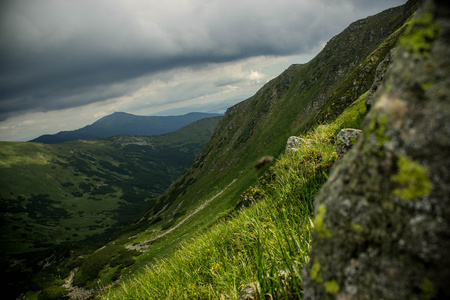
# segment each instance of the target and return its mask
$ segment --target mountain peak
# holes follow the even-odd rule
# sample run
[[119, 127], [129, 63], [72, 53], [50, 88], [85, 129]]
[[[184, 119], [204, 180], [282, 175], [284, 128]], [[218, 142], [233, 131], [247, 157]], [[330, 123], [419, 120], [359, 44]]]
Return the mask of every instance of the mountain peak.
[[124, 112], [115, 112], [101, 118], [93, 123], [77, 130], [69, 131], [64, 131], [51, 135], [44, 135], [30, 141], [50, 144], [81, 139], [87, 140], [100, 139], [122, 134], [147, 136], [163, 134], [177, 130], [189, 124], [205, 118], [220, 116], [219, 114], [203, 113], [194, 112], [178, 116], [139, 116]]

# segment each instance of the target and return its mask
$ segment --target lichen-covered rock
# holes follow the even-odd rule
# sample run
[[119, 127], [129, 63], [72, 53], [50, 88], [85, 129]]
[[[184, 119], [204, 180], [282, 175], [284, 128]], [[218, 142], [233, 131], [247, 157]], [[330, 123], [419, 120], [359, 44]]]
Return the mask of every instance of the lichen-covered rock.
[[357, 129], [349, 128], [345, 128], [340, 131], [336, 137], [335, 142], [335, 147], [338, 158], [340, 158], [344, 156], [352, 147], [356, 142], [362, 131]]
[[303, 145], [308, 145], [313, 143], [317, 143], [317, 141], [309, 139], [306, 139], [295, 136], [291, 136], [290, 138], [289, 136], [286, 146], [286, 152], [294, 152], [298, 150], [298, 148], [302, 146]]
[[386, 71], [388, 67], [392, 61], [392, 54], [393, 53], [389, 52], [380, 64], [377, 66], [374, 81], [366, 97], [365, 102], [366, 109], [369, 111], [371, 109], [374, 96], [379, 87], [380, 87], [386, 73]]
[[250, 284], [249, 284], [244, 288], [240, 291], [239, 298], [237, 299], [242, 300], [256, 300], [257, 298], [257, 294], [258, 284], [252, 283]]
[[401, 39], [383, 83], [375, 97], [376, 101], [364, 124], [363, 133], [357, 143], [336, 165], [316, 199], [316, 211], [310, 260], [303, 272], [304, 299], [450, 299], [450, 178], [450, 5], [448, 1], [430, 1], [424, 2]]

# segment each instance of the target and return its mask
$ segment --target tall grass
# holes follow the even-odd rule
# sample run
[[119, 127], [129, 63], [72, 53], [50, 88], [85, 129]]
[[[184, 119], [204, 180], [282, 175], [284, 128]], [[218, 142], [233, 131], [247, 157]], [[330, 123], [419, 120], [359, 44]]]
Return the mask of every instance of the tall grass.
[[296, 152], [281, 155], [269, 170], [248, 193], [257, 193], [258, 201], [248, 208], [242, 208], [226, 219], [220, 221], [204, 232], [185, 242], [182, 247], [171, 255], [146, 267], [145, 271], [114, 288], [108, 290], [100, 296], [104, 299], [237, 299], [241, 290], [251, 282], [257, 289], [258, 299], [302, 299], [302, 284], [300, 273], [308, 258], [313, 221], [314, 199], [323, 184], [336, 157], [334, 146], [331, 138], [342, 128], [359, 126], [365, 112], [364, 97], [362, 97], [329, 126], [319, 126], [305, 136], [321, 142], [315, 144], [305, 145]]
[[261, 200], [249, 208], [243, 209], [227, 220], [223, 220], [210, 228], [204, 233], [188, 241], [174, 254], [147, 267], [144, 273], [124, 283], [117, 289], [109, 291], [102, 296], [107, 299], [236, 299], [244, 286], [255, 281], [259, 283], [260, 288], [259, 292], [263, 294], [299, 298], [301, 294], [300, 271], [307, 259], [313, 209], [313, 199], [318, 190], [326, 179], [326, 174], [335, 157], [332, 145], [318, 144], [304, 148], [293, 154], [282, 156], [270, 171], [275, 175], [272, 181], [259, 184], [258, 189], [263, 195]]

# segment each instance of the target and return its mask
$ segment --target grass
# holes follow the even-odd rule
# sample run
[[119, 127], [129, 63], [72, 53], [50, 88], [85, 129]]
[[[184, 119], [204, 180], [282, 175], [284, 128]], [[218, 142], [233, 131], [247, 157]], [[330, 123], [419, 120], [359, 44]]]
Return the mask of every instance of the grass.
[[[114, 237], [116, 231], [136, 218], [156, 200], [169, 185], [187, 169], [206, 142], [220, 119], [220, 117], [201, 120], [176, 131], [164, 135], [144, 137], [120, 136], [94, 141], [73, 141], [57, 144], [49, 144], [14, 142], [0, 142], [0, 218], [2, 222], [0, 250], [0, 265], [5, 277], [13, 278], [6, 289], [15, 298], [20, 292], [30, 290], [56, 296], [55, 289], [46, 291], [47, 287], [59, 285], [58, 280], [69, 276], [70, 271], [84, 263], [88, 266], [85, 270], [98, 270], [94, 273], [80, 274], [77, 278], [78, 282], [88, 282], [92, 285], [97, 285], [97, 281], [92, 279], [103, 266], [93, 265], [91, 261], [119, 264], [115, 271], [111, 268], [102, 273], [102, 281], [113, 280], [120, 271], [134, 261], [135, 252], [123, 250], [127, 253], [113, 254], [103, 251], [102, 256], [108, 254], [110, 259], [99, 260], [96, 256], [90, 261], [83, 258]], [[48, 259], [48, 266], [42, 269], [42, 262]], [[46, 280], [35, 279], [45, 277]]]
[[[142, 245], [146, 247], [145, 252], [138, 256], [134, 265], [121, 271], [121, 275], [133, 274], [146, 265], [153, 264], [155, 260], [165, 257], [180, 247], [183, 240], [189, 240], [201, 232], [207, 230], [220, 219], [226, 217], [238, 204], [241, 195], [256, 181], [252, 166], [261, 156], [279, 157], [289, 136], [302, 133], [309, 129], [314, 128], [304, 136], [330, 145], [340, 126], [358, 128], [362, 116], [344, 116], [325, 126], [314, 126], [334, 119], [361, 94], [370, 88], [374, 78], [377, 62], [381, 61], [389, 49], [394, 46], [396, 39], [401, 32], [390, 35], [362, 46], [349, 45], [345, 42], [346, 34], [336, 37], [317, 57], [307, 64], [291, 66], [282, 74], [257, 92], [255, 96], [232, 107], [222, 119], [209, 141], [199, 154], [190, 169], [182, 176], [176, 180], [150, 210], [145, 213], [140, 221], [130, 225], [122, 232], [121, 245], [126, 246]], [[212, 201], [193, 217], [184, 222], [186, 217], [228, 186], [233, 181], [233, 185]], [[382, 15], [382, 19], [397, 19], [399, 11]], [[363, 101], [358, 101], [354, 108], [360, 111], [365, 109]], [[336, 72], [341, 71], [342, 66], [346, 66], [342, 76], [335, 77]], [[368, 23], [365, 32], [376, 26]], [[389, 26], [393, 33], [399, 25]], [[350, 50], [358, 48], [358, 57]], [[169, 234], [164, 234], [173, 227], [177, 227]], [[361, 75], [365, 80], [353, 80]], [[347, 114], [359, 114], [350, 109]], [[317, 115], [317, 109], [326, 108]], [[158, 213], [158, 217], [153, 220], [151, 217]], [[328, 108], [327, 102], [333, 102]], [[364, 59], [369, 54], [371, 59]], [[347, 79], [352, 74], [352, 80]], [[341, 98], [343, 102], [337, 105]]]
[[235, 298], [246, 284], [256, 281], [260, 283], [262, 293], [275, 293], [280, 290], [281, 282], [277, 272], [281, 270], [288, 270], [285, 281], [290, 281], [284, 294], [298, 296], [301, 292], [301, 288], [294, 284], [301, 268], [306, 261], [309, 246], [312, 208], [312, 201], [318, 189], [325, 180], [324, 172], [334, 159], [334, 148], [330, 145], [309, 147], [289, 156], [283, 156], [277, 163], [273, 171], [277, 175], [277, 179], [259, 188], [264, 192], [264, 198], [254, 206], [242, 210], [229, 220], [222, 220], [202, 234], [191, 239], [172, 255], [146, 268], [145, 273], [123, 284], [118, 291], [105, 294], [105, 299], [168, 299], [178, 297], [189, 299], [206, 299]]
[[[187, 172], [176, 180], [155, 204], [138, 219], [117, 233], [118, 237], [93, 254], [74, 259], [78, 269], [77, 286], [94, 289], [101, 285], [109, 285], [111, 278], [122, 277], [122, 285], [106, 291], [102, 296], [107, 299], [236, 298], [240, 290], [249, 283], [258, 283], [260, 293], [269, 297], [300, 298], [302, 289], [299, 271], [307, 259], [313, 215], [313, 199], [326, 178], [326, 174], [334, 159], [333, 140], [340, 128], [349, 127], [358, 128], [365, 110], [363, 96], [341, 115], [345, 108], [370, 87], [373, 81], [377, 64], [394, 45], [400, 31], [388, 37], [379, 36], [368, 42], [361, 35], [379, 27], [375, 22], [383, 23], [385, 33], [392, 32], [399, 26], [392, 23], [393, 18], [401, 22], [403, 11], [397, 10], [371, 19], [353, 32], [346, 32], [333, 39], [315, 59], [305, 65], [294, 65], [257, 92], [255, 96], [232, 107], [222, 119], [208, 142]], [[290, 156], [281, 155], [288, 136], [301, 133], [306, 137], [320, 142], [307, 147]], [[273, 176], [264, 176], [266, 169], [253, 173], [253, 164], [263, 156], [278, 157], [270, 171]], [[120, 267], [114, 266], [114, 260], [123, 260], [115, 254], [131, 247], [141, 252], [133, 257], [134, 263], [129, 265], [128, 255]], [[249, 209], [238, 208], [243, 192], [259, 199]], [[107, 160], [110, 164], [101, 165], [114, 172], [114, 161]], [[257, 175], [263, 176], [255, 186]], [[320, 126], [326, 120], [332, 123]], [[348, 37], [356, 42], [349, 43]]]
[[336, 156], [332, 138], [341, 128], [353, 127], [358, 129], [365, 113], [364, 94], [332, 123], [325, 126], [317, 126], [303, 137], [314, 138], [320, 143], [303, 146], [295, 153], [281, 155], [273, 165], [246, 194], [253, 194], [260, 199], [248, 208], [242, 208], [210, 227], [202, 233], [188, 239], [177, 251], [148, 265], [142, 273], [123, 281], [120, 285], [105, 291], [99, 298], [107, 299], [237, 299], [241, 290], [250, 283], [254, 283], [258, 288], [259, 299], [301, 299], [302, 289], [300, 273], [304, 264], [308, 261], [311, 233], [313, 226], [314, 198], [325, 181]]
[[[207, 141], [220, 118], [211, 118], [202, 120], [166, 135], [147, 137], [120, 136], [102, 140], [90, 141], [74, 141], [51, 145], [36, 143], [0, 142], [0, 204], [3, 208], [0, 216], [7, 221], [2, 231], [2, 242], [7, 241], [9, 250], [1, 246], [2, 254], [26, 253], [33, 250], [33, 244], [43, 240], [51, 246], [67, 242], [72, 242], [122, 226], [130, 222], [155, 201], [171, 182], [187, 169], [197, 153]], [[34, 231], [26, 229], [27, 223]]]

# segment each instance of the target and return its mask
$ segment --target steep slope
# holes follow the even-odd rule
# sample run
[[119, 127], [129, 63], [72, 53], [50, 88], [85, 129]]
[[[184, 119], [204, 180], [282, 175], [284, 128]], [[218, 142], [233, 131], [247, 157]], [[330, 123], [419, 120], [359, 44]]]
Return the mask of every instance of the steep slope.
[[[141, 218], [118, 233], [119, 237], [93, 253], [82, 258], [73, 258], [72, 263], [64, 267], [74, 266], [71, 284], [90, 289], [98, 288], [99, 284], [106, 285], [118, 278], [124, 277], [173, 252], [184, 242], [189, 241], [204, 229], [208, 228], [220, 219], [226, 219], [239, 206], [242, 193], [255, 183], [256, 177], [267, 171], [267, 166], [255, 172], [254, 165], [262, 157], [267, 155], [277, 157], [283, 150], [289, 136], [304, 133], [314, 125], [331, 121], [371, 87], [378, 66], [396, 43], [403, 30], [403, 25], [413, 12], [414, 1], [352, 24], [343, 32], [331, 40], [323, 50], [309, 63], [290, 67], [282, 74], [261, 88], [253, 97], [230, 108], [220, 122], [208, 143], [197, 156], [191, 168], [172, 184], [152, 208], [144, 213]], [[59, 285], [56, 278], [52, 286]]]
[[[314, 143], [297, 146], [297, 150], [282, 153], [264, 176], [244, 194], [258, 200], [213, 225], [184, 244], [166, 258], [153, 263], [144, 270], [119, 286], [109, 289], [102, 294], [102, 299], [140, 299], [144, 294], [146, 299], [169, 299], [173, 298], [192, 299], [237, 299], [243, 300], [254, 299], [300, 299], [302, 292], [300, 273], [302, 267], [308, 258], [314, 203], [314, 198], [322, 185], [327, 180], [327, 175], [337, 156], [332, 138], [339, 129], [350, 127], [359, 128], [366, 112], [364, 94], [344, 111], [336, 120], [326, 126], [318, 125], [314, 126], [312, 131], [300, 137], [307, 139], [314, 139]], [[259, 285], [259, 294], [255, 289]]]
[[95, 141], [74, 141], [51, 145], [36, 143], [0, 142], [0, 169], [1, 241], [2, 271], [21, 270], [26, 266], [35, 267], [36, 259], [43, 259], [56, 248], [58, 259], [68, 254], [68, 249], [75, 250], [72, 243], [82, 241], [77, 247], [82, 248], [88, 245], [107, 241], [113, 232], [132, 221], [152, 205], [168, 186], [190, 166], [195, 156], [205, 144], [221, 117], [213, 117], [200, 120], [171, 133], [151, 137], [123, 135]]
[[241, 195], [267, 167], [255, 172], [254, 165], [263, 156], [278, 156], [283, 150], [288, 137], [307, 131], [313, 124], [331, 121], [370, 88], [374, 80], [376, 69], [396, 43], [403, 30], [403, 24], [413, 13], [414, 1], [400, 7], [390, 9], [379, 14], [354, 23], [328, 43], [326, 47], [309, 63], [302, 65], [293, 65], [279, 76], [265, 85], [253, 97], [230, 108], [216, 128], [210, 140], [197, 156], [191, 168], [170, 187], [151, 209], [146, 212], [142, 217], [121, 232], [121, 238], [107, 245], [97, 252], [95, 257], [102, 256], [105, 263], [101, 269], [92, 270], [94, 257], [86, 257], [75, 277], [75, 284], [91, 288], [95, 287], [100, 278], [104, 284], [108, 284], [108, 266], [114, 265], [114, 255], [108, 250], [117, 247], [140, 252], [135, 258], [136, 264], [120, 267], [120, 274], [124, 275], [174, 251], [182, 241], [186, 241], [221, 218], [225, 218], [240, 205]]
[[305, 299], [450, 299], [450, 185], [450, 30], [450, 2], [426, 0], [412, 19], [393, 56], [393, 60], [365, 123], [363, 134], [355, 146], [332, 171], [329, 181], [324, 185], [316, 199], [316, 229], [313, 234], [309, 264], [305, 268], [303, 279]]
[[[216, 201], [215, 205], [225, 209], [232, 207], [239, 201], [239, 195], [254, 179], [253, 166], [258, 159], [265, 155], [278, 156], [284, 148], [287, 138], [308, 129], [311, 124], [320, 120], [331, 119], [370, 88], [378, 65], [390, 51], [403, 31], [400, 27], [411, 14], [411, 5], [390, 9], [375, 16], [353, 23], [343, 32], [331, 40], [318, 56], [305, 65], [293, 65], [278, 77], [268, 83], [251, 98], [228, 109], [205, 148], [200, 152], [191, 168], [170, 188], [158, 202], [154, 209], [148, 212], [148, 218], [164, 209], [167, 213], [166, 219], [174, 219], [167, 216], [179, 205], [186, 212], [191, 205], [197, 206], [214, 196], [229, 185], [234, 186], [222, 201]], [[165, 213], [161, 212], [160, 217], [164, 220]]]
[[82, 139], [87, 140], [99, 139], [119, 135], [133, 135], [146, 136], [164, 134], [181, 128], [189, 124], [202, 119], [217, 116], [220, 114], [198, 113], [190, 113], [178, 116], [138, 116], [122, 112], [117, 112], [100, 119], [92, 124], [76, 130], [70, 131], [64, 131], [51, 135], [43, 135], [30, 141], [50, 144]]

